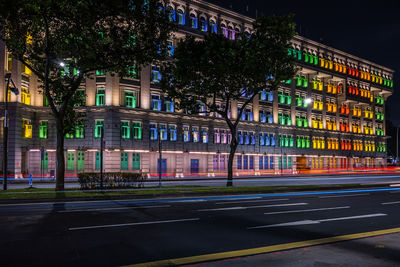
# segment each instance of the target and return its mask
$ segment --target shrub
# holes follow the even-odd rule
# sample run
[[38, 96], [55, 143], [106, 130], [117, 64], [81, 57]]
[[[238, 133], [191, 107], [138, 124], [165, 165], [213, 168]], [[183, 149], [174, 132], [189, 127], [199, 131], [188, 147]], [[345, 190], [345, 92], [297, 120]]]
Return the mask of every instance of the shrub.
[[[103, 188], [109, 189], [112, 188], [135, 188], [144, 186], [145, 176], [140, 173], [105, 172], [103, 175]], [[78, 173], [78, 177], [81, 188], [85, 190], [90, 189], [100, 189], [100, 172], [85, 172], [83, 173]]]

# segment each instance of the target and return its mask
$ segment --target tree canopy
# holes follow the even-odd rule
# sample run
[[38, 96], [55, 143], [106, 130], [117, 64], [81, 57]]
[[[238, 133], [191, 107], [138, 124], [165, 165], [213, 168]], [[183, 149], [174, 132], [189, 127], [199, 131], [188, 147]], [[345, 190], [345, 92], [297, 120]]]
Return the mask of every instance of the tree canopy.
[[[224, 37], [223, 35], [213, 34], [206, 35], [201, 41], [190, 36], [178, 43], [173, 59], [163, 66], [163, 76], [161, 82], [161, 87], [169, 97], [176, 100], [178, 109], [183, 109], [196, 114], [204, 105], [209, 113], [217, 113], [224, 118], [232, 134], [231, 148], [228, 167], [228, 185], [232, 185], [232, 162], [238, 144], [236, 136], [237, 127], [244, 109], [260, 91], [265, 89], [276, 90], [283, 80], [291, 79], [296, 72], [294, 58], [288, 55], [288, 50], [291, 46], [290, 42], [295, 33], [295, 26], [290, 15], [280, 17], [276, 16], [262, 17], [257, 18], [253, 25], [253, 33], [249, 35], [242, 33], [236, 35], [236, 39], [232, 40]], [[231, 105], [235, 101], [244, 102], [240, 106], [236, 117], [230, 116]]]
[[0, 2], [0, 37], [13, 57], [24, 63], [40, 81], [42, 92], [46, 97], [56, 121], [57, 129], [57, 189], [63, 189], [64, 179], [64, 164], [63, 145], [64, 135], [72, 130], [81, 116], [74, 107], [80, 99], [76, 92], [85, 78], [91, 77], [96, 70], [101, 70], [127, 76], [134, 68], [137, 73], [142, 65], [165, 59], [167, 52], [167, 41], [174, 26], [169, 22], [168, 17], [159, 7], [158, 1], [153, 0], [14, 0]]

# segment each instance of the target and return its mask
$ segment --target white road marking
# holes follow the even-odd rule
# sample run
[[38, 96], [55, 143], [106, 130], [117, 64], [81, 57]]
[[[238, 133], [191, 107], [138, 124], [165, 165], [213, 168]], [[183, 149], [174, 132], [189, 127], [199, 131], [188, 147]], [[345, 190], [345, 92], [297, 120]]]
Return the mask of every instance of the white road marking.
[[199, 218], [189, 218], [187, 219], [168, 220], [160, 221], [141, 222], [133, 223], [116, 224], [106, 225], [89, 226], [83, 227], [76, 227], [68, 228], [69, 231], [79, 230], [92, 229], [106, 228], [117, 227], [131, 226], [142, 225], [158, 224], [169, 223], [180, 222], [193, 221], [197, 221], [201, 219]]
[[323, 196], [319, 196], [319, 198], [332, 198], [347, 197], [360, 196], [369, 195], [369, 193], [364, 193], [366, 194], [359, 194], [343, 195], [337, 195]]
[[263, 213], [266, 215], [282, 214], [289, 213], [308, 212], [319, 211], [331, 210], [340, 209], [346, 209], [351, 207], [349, 206], [342, 206], [340, 207], [335, 207], [325, 208], [307, 209], [297, 210], [285, 211], [281, 211], [275, 212]]
[[400, 204], [400, 201], [396, 201], [394, 202], [390, 202], [380, 203], [383, 205], [398, 204]]
[[196, 199], [194, 200], [183, 200], [169, 201], [172, 202], [177, 203], [175, 202], [183, 203], [188, 202], [186, 203], [197, 202], [203, 202], [207, 200], [201, 199]]
[[270, 199], [256, 200], [240, 201], [223, 202], [219, 202], [215, 203], [216, 205], [227, 204], [245, 203], [264, 202], [281, 201], [286, 201], [290, 199], [284, 198], [286, 199]]
[[308, 203], [290, 203], [286, 204], [282, 204], [268, 205], [252, 206], [244, 207], [240, 206], [234, 207], [221, 208], [209, 209], [202, 209], [196, 211], [215, 211], [234, 210], [240, 210], [256, 208], [260, 208], [277, 207], [293, 206], [302, 205], [308, 205]]
[[319, 220], [307, 220], [297, 221], [267, 225], [251, 227], [246, 228], [249, 229], [270, 228], [275, 227], [294, 226], [301, 225], [318, 224], [322, 222], [326, 222], [344, 220], [357, 219], [375, 217], [382, 216], [386, 216], [387, 214], [380, 213], [376, 213], [374, 214], [370, 214], [354, 216], [344, 217], [335, 218], [331, 218]]
[[134, 209], [154, 208], [156, 208], [170, 207], [170, 205], [155, 205], [153, 206], [145, 206], [127, 207], [121, 207], [107, 208], [103, 208], [85, 209], [77, 209], [63, 210], [57, 211], [61, 213], [76, 212], [83, 212], [98, 211], [115, 210]]
[[[261, 199], [263, 197], [248, 197], [240, 198], [236, 197], [235, 199], [234, 197], [232, 198], [220, 199], [220, 201], [229, 201], [233, 200], [237, 201], [244, 200]], [[226, 203], [230, 203], [232, 202], [228, 202]]]

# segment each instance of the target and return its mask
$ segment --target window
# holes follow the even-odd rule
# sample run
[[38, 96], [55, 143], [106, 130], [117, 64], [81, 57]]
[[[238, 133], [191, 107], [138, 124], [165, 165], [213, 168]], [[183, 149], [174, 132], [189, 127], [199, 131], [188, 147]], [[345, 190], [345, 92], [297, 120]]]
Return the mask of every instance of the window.
[[168, 140], [167, 127], [167, 125], [165, 124], [159, 124], [160, 132], [160, 137], [162, 141], [164, 141]]
[[220, 129], [214, 129], [214, 143], [218, 143], [217, 144], [221, 143], [220, 133]]
[[176, 15], [175, 11], [172, 6], [168, 6], [167, 9], [169, 20], [170, 21], [172, 22], [176, 21]]
[[237, 158], [237, 169], [242, 169], [242, 155], [238, 155]]
[[207, 21], [203, 18], [201, 18], [200, 21], [200, 25], [201, 31], [206, 32], [208, 31], [208, 26]]
[[140, 122], [135, 122], [131, 123], [133, 124], [133, 139], [136, 140], [141, 140], [142, 138], [142, 126]]
[[95, 123], [95, 132], [94, 134], [95, 138], [101, 138], [102, 133], [104, 129], [104, 120], [96, 120]]
[[82, 125], [79, 125], [75, 126], [75, 138], [80, 139], [84, 139], [85, 137], [84, 132], [85, 134], [85, 129], [84, 127], [86, 126]]
[[75, 170], [75, 152], [67, 152], [67, 171], [71, 171]]
[[101, 164], [101, 153], [99, 152], [95, 152], [95, 170], [100, 170]]
[[201, 128], [202, 139], [202, 143], [208, 143], [208, 129], [206, 128]]
[[199, 142], [199, 131], [198, 127], [193, 126], [192, 129], [193, 142]]
[[27, 88], [23, 87], [21, 87], [21, 102], [27, 105], [30, 105], [31, 103], [31, 95], [28, 90]]
[[174, 54], [174, 46], [172, 42], [173, 41], [168, 41], [167, 44], [167, 52], [168, 56], [172, 57]]
[[30, 120], [26, 119], [22, 119], [22, 137], [27, 138], [32, 138], [32, 125]]
[[41, 160], [41, 170], [47, 170], [48, 168], [48, 152], [43, 152], [43, 156]]
[[129, 121], [121, 121], [121, 138], [124, 139], [130, 139], [130, 128]]
[[254, 169], [254, 157], [255, 156], [251, 155], [249, 157], [249, 169]]
[[216, 35], [217, 31], [217, 26], [214, 20], [210, 20], [210, 31], [211, 33], [215, 33]]
[[123, 171], [125, 171], [129, 169], [129, 162], [128, 164], [129, 154], [126, 152], [121, 152], [121, 164], [120, 169]]
[[243, 169], [247, 170], [248, 168], [248, 156], [247, 155], [243, 155]]
[[167, 112], [174, 112], [175, 110], [174, 104], [175, 104], [174, 102], [169, 100], [165, 100], [164, 103], [164, 110]]
[[254, 132], [250, 132], [250, 141], [251, 145], [255, 145], [256, 139], [255, 141], [255, 136]]
[[263, 133], [259, 133], [259, 145], [261, 146], [265, 146], [265, 139]]
[[128, 107], [132, 108], [136, 108], [137, 104], [136, 106], [136, 96], [135, 96], [133, 91], [125, 91], [125, 106]]
[[96, 106], [104, 106], [105, 104], [105, 89], [97, 89], [96, 98]]
[[195, 16], [194, 14], [190, 14], [191, 26], [193, 29], [197, 29], [198, 27], [198, 20]]
[[106, 75], [106, 71], [104, 70], [96, 70], [96, 76], [102, 76]]
[[151, 109], [154, 110], [161, 111], [161, 100], [159, 95], [152, 95], [151, 98]]
[[177, 12], [178, 16], [178, 24], [181, 25], [185, 25], [185, 16], [184, 12], [180, 9], [179, 8]]
[[140, 154], [138, 153], [133, 153], [132, 169], [133, 170], [140, 170]]
[[85, 152], [83, 151], [78, 151], [77, 154], [77, 170], [79, 171], [83, 171], [85, 168]]
[[157, 125], [154, 123], [150, 123], [150, 140], [157, 140], [158, 138], [158, 132]]
[[128, 68], [127, 66], [126, 73], [126, 78], [136, 79], [138, 78], [138, 74], [137, 70], [135, 66], [129, 66]]
[[48, 137], [48, 121], [46, 120], [47, 121], [42, 121], [40, 122], [39, 131], [39, 138], [42, 139], [47, 139]]
[[190, 135], [189, 126], [183, 126], [183, 141], [185, 142], [189, 142], [190, 140]]
[[229, 138], [227, 138], [228, 134], [228, 130], [220, 130], [221, 134], [221, 143], [225, 144], [229, 142], [230, 143], [227, 139]]
[[49, 105], [49, 103], [47, 99], [46, 95], [43, 94], [43, 107], [48, 107]]
[[170, 137], [170, 141], [177, 141], [177, 134], [176, 125], [169, 125], [169, 131]]
[[161, 79], [161, 74], [158, 67], [154, 66], [152, 66], [151, 73], [151, 81], [155, 83], [159, 83]]

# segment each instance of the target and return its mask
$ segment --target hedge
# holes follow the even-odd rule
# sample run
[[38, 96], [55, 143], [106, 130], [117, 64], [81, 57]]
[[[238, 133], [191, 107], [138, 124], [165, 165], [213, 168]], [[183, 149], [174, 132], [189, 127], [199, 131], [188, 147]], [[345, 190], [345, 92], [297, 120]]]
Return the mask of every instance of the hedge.
[[[103, 175], [103, 188], [123, 188], [140, 187], [144, 187], [144, 182], [146, 178], [142, 173], [136, 173], [114, 172], [104, 172]], [[78, 177], [81, 189], [96, 189], [100, 188], [100, 172], [87, 172], [85, 173], [78, 173]]]

